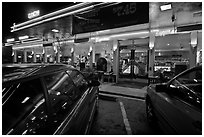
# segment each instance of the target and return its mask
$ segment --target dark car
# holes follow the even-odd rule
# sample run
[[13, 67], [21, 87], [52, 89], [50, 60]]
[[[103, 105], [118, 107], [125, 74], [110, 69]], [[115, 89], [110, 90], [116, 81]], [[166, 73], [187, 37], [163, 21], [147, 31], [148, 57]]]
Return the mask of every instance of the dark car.
[[82, 73], [71, 66], [61, 64], [51, 65], [22, 65], [3, 65], [2, 70], [3, 74], [2, 79], [2, 125], [3, 129], [2, 134], [47, 134], [88, 134], [95, 113], [97, 109], [98, 95], [98, 86], [101, 84], [96, 80], [90, 80], [86, 79]]
[[198, 66], [187, 70], [179, 74], [172, 79], [166, 83], [155, 84], [151, 84], [147, 89], [146, 102], [146, 110], [147, 118], [150, 124], [154, 126], [157, 122], [163, 130], [165, 134], [178, 134], [187, 135], [198, 134], [202, 134], [202, 66]]

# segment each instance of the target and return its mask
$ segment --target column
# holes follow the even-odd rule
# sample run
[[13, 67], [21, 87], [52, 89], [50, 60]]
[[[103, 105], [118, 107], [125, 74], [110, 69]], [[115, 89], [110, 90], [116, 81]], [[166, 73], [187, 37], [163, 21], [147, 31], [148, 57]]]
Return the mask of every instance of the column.
[[151, 32], [150, 31], [149, 44], [149, 52], [148, 50], [149, 54], [148, 53], [149, 57], [149, 63], [148, 67], [149, 65], [148, 72], [148, 77], [151, 76], [153, 76], [154, 72], [154, 68], [155, 56], [155, 47], [154, 49], [155, 43], [155, 33]]
[[13, 58], [13, 62], [16, 63], [17, 63], [17, 51], [15, 50], [13, 50], [13, 55], [14, 53]]
[[58, 50], [56, 55], [57, 57], [56, 58], [56, 62], [59, 63], [60, 63], [60, 50]]
[[24, 50], [24, 63], [27, 63], [27, 52], [28, 51]]
[[93, 51], [89, 51], [90, 57], [89, 64], [90, 62], [90, 67], [92, 70], [93, 66]]
[[33, 62], [36, 63], [37, 62], [36, 57], [36, 52], [34, 48], [33, 51]]
[[44, 53], [44, 63], [47, 63], [47, 51], [45, 47], [43, 47]]
[[154, 68], [155, 58], [155, 49], [153, 48], [154, 49], [149, 49], [148, 52], [149, 57], [148, 55], [149, 59], [149, 63], [148, 72], [148, 77], [151, 76], [153, 76], [154, 72]]
[[117, 40], [113, 40], [113, 72], [116, 76], [116, 84], [118, 82], [119, 74], [119, 44]]
[[134, 69], [135, 55], [135, 50], [131, 50], [131, 60], [130, 58], [131, 63], [131, 67], [130, 70], [131, 68], [130, 72], [131, 70], [130, 74], [133, 79], [134, 75]]
[[191, 31], [191, 40], [190, 49], [189, 54], [190, 52], [189, 57], [189, 64], [190, 66], [189, 67], [191, 68], [195, 66], [196, 66], [196, 62], [197, 50], [197, 31], [193, 31], [192, 33]]
[[71, 54], [71, 65], [74, 65], [75, 58], [74, 60], [75, 56], [75, 50], [74, 45], [72, 45]]
[[93, 63], [95, 63], [95, 45], [92, 43], [91, 43], [89, 52], [90, 54], [90, 68], [93, 69]]
[[94, 63], [96, 67], [95, 56], [95, 52], [96, 50], [95, 45], [96, 44], [92, 43], [92, 66], [93, 68], [93, 63]]
[[[197, 55], [197, 46], [194, 45], [194, 46], [192, 45], [190, 46], [190, 51], [189, 51], [189, 66], [191, 68], [196, 66], [196, 55]], [[195, 47], [194, 47], [195, 46]]]

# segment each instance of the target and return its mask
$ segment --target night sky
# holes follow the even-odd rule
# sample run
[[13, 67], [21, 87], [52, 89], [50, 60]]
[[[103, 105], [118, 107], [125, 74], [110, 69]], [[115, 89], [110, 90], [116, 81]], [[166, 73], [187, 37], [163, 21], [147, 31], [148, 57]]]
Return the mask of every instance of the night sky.
[[13, 22], [14, 23], [18, 24], [29, 20], [27, 16], [27, 14], [36, 10], [40, 10], [40, 16], [53, 12], [57, 10], [71, 6], [78, 3], [66, 2], [2, 2], [2, 42], [6, 42], [6, 38], [7, 39], [12, 37], [12, 33], [9, 31], [11, 30], [10, 27], [13, 26]]

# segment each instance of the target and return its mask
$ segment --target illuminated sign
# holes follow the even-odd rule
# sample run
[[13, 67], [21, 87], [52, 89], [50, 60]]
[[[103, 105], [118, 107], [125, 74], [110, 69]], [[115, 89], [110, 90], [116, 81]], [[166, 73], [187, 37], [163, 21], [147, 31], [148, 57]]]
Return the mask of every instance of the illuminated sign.
[[28, 14], [28, 18], [31, 19], [40, 15], [40, 11], [38, 10], [36, 11], [34, 11]]
[[124, 2], [120, 3], [104, 7], [94, 9], [90, 11], [73, 15], [73, 29], [72, 34], [78, 34], [83, 33], [92, 32], [110, 29], [135, 25], [147, 23], [149, 23], [149, 2]]

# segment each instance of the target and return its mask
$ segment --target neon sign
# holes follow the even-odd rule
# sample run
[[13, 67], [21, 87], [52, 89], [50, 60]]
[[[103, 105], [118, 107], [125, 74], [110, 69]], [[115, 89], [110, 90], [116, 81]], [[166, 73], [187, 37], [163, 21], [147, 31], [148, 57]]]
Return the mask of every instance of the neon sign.
[[38, 10], [36, 11], [34, 11], [28, 14], [28, 18], [31, 19], [36, 17], [40, 15], [40, 11]]

